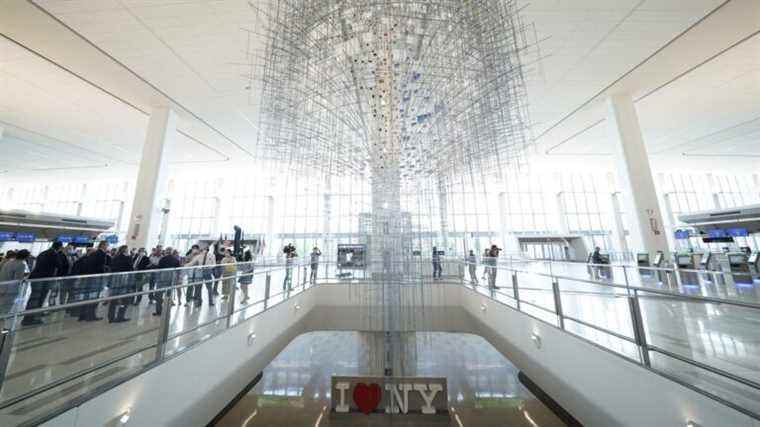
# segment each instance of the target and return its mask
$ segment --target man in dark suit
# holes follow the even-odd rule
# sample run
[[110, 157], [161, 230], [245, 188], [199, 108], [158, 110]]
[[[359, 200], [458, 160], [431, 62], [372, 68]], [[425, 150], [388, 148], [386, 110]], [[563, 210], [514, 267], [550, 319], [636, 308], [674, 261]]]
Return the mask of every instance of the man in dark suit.
[[[87, 256], [84, 265], [85, 273], [91, 275], [104, 274], [109, 270], [110, 257], [107, 252], [108, 248], [108, 241], [101, 241], [96, 251]], [[103, 287], [103, 277], [91, 277], [82, 279], [85, 281], [83, 296], [83, 300], [92, 299], [97, 299]], [[79, 321], [96, 321], [103, 319], [96, 316], [97, 303], [82, 307], [80, 311]]]
[[[52, 278], [58, 275], [65, 275], [64, 266], [61, 261], [62, 243], [57, 241], [52, 244], [51, 248], [41, 252], [37, 258], [34, 268], [28, 278], [32, 280], [31, 289], [31, 294], [26, 306], [26, 310], [41, 308], [50, 290], [53, 281], [44, 279]], [[26, 315], [21, 323], [25, 326], [43, 324], [39, 314]]]
[[[179, 259], [173, 252], [172, 248], [168, 247], [164, 256], [159, 260], [158, 269], [163, 270], [159, 274], [159, 279], [157, 285], [157, 289], [170, 288], [178, 283], [178, 273], [177, 268], [181, 267]], [[163, 308], [164, 294], [163, 290], [155, 293], [156, 294], [154, 298], [156, 303], [154, 316], [160, 316]], [[170, 296], [171, 294], [172, 290], [168, 290]]]
[[[140, 248], [137, 253], [133, 258], [133, 265], [132, 267], [133, 271], [143, 271], [151, 268], [151, 262], [146, 252], [145, 248]], [[139, 292], [143, 291], [144, 284], [149, 278], [149, 274], [140, 273], [136, 275], [134, 282], [134, 287], [133, 292]], [[139, 305], [142, 299], [142, 294], [133, 298], [132, 305]]]

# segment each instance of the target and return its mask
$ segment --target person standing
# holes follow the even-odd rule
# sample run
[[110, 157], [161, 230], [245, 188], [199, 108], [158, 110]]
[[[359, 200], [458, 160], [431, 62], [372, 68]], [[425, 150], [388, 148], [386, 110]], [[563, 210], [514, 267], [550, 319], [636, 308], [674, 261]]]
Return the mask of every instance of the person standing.
[[297, 253], [295, 247], [290, 243], [285, 249], [285, 253], [286, 257], [285, 261], [286, 267], [285, 276], [283, 282], [283, 291], [290, 291], [292, 287], [292, 269], [295, 262], [295, 258], [297, 257]]
[[[159, 262], [163, 255], [160, 245], [152, 249], [151, 253], [149, 257], [150, 264], [148, 268], [149, 270], [153, 270], [158, 269]], [[149, 290], [154, 290], [156, 287], [156, 283], [158, 279], [158, 272], [151, 272], [149, 275]], [[154, 297], [154, 292], [149, 295], [149, 300], [151, 303], [155, 302]]]
[[318, 274], [319, 260], [322, 254], [318, 247], [316, 245], [312, 251], [310, 255], [310, 269], [311, 267], [310, 276], [310, 284], [312, 285], [316, 284]]
[[224, 300], [228, 299], [231, 294], [235, 292], [236, 288], [236, 277], [237, 271], [236, 260], [230, 249], [224, 249], [224, 256], [221, 261], [221, 265], [223, 269], [222, 299]]
[[222, 260], [225, 256], [224, 249], [221, 238], [216, 242], [214, 243], [213, 248], [214, 252], [213, 253], [217, 266], [212, 269], [212, 273], [214, 277], [214, 281], [213, 288], [214, 296], [219, 296], [218, 286], [223, 274], [223, 269], [221, 266]]
[[2, 269], [2, 268], [6, 263], [16, 259], [15, 254], [16, 256], [16, 251], [11, 250], [10, 249], [0, 261], [0, 269]]
[[433, 275], [433, 279], [440, 279], [442, 275], [442, 269], [441, 265], [440, 254], [435, 245], [432, 249], [432, 253]]
[[238, 271], [240, 272], [239, 281], [241, 290], [243, 295], [243, 299], [241, 301], [241, 305], [249, 300], [249, 291], [248, 286], [252, 283], [254, 270], [253, 257], [251, 251], [247, 250], [244, 255], [243, 262], [238, 265]]
[[497, 263], [498, 259], [501, 249], [494, 244], [490, 248], [488, 261], [489, 265], [489, 286], [493, 289], [497, 289], [500, 287], [496, 286], [497, 268]]
[[[187, 278], [188, 285], [193, 285], [198, 281], [202, 280], [202, 276], [200, 270], [195, 268], [191, 268], [184, 271]], [[200, 247], [198, 244], [194, 244], [186, 254], [182, 261], [185, 267], [188, 267], [192, 261], [200, 252]], [[194, 293], [195, 286], [188, 286], [185, 293], [186, 297], [185, 307], [189, 306], [191, 301], [193, 301], [196, 297]]]
[[486, 282], [488, 278], [489, 269], [488, 265], [490, 256], [490, 248], [487, 247], [482, 254], [481, 263], [484, 267], [483, 274], [481, 278], [484, 282]]
[[[63, 268], [61, 255], [63, 244], [59, 241], [55, 241], [50, 248], [40, 253], [35, 264], [34, 268], [29, 276], [29, 280], [38, 280], [31, 282], [31, 294], [26, 306], [26, 310], [31, 310], [41, 308], [45, 301], [50, 290], [52, 281], [44, 279], [52, 278], [57, 276], [59, 271], [63, 274]], [[25, 326], [43, 324], [40, 314], [26, 315], [21, 323]]]
[[[140, 248], [137, 252], [133, 259], [132, 270], [141, 272], [149, 269], [151, 265], [151, 262], [145, 248]], [[144, 273], [137, 273], [133, 283], [134, 286], [132, 290], [135, 292], [142, 292], [148, 275]], [[134, 305], [139, 305], [142, 299], [142, 295], [138, 295], [133, 298], [132, 303]]]
[[66, 300], [66, 288], [68, 288], [69, 281], [62, 277], [69, 276], [71, 265], [67, 252], [71, 245], [70, 245], [65, 248], [61, 247], [61, 249], [56, 253], [58, 266], [57, 267], [55, 276], [63, 279], [54, 282], [49, 292], [48, 303], [49, 306], [54, 306], [58, 304], [65, 304]]
[[[110, 287], [111, 291], [110, 296], [115, 296], [127, 294], [134, 289], [133, 280], [133, 275], [128, 273], [133, 271], [133, 263], [132, 258], [128, 252], [128, 247], [124, 245], [118, 248], [116, 256], [112, 259], [111, 268], [112, 273], [124, 273], [113, 276]], [[116, 300], [111, 300], [109, 305], [108, 314], [108, 319], [109, 323], [116, 323], [130, 321], [125, 317], [128, 301], [128, 297]]]
[[478, 282], [476, 269], [477, 259], [475, 254], [473, 250], [469, 250], [469, 254], [466, 258], [466, 265], [467, 263], [470, 278], [470, 282], [473, 286], [477, 286], [479, 284]]
[[185, 266], [189, 267], [198, 266], [200, 269], [200, 276], [197, 280], [197, 284], [194, 286], [193, 293], [193, 298], [195, 302], [195, 306], [198, 307], [202, 305], [202, 287], [205, 285], [208, 294], [209, 306], [214, 306], [214, 295], [212, 285], [214, 279], [212, 270], [215, 268], [216, 261], [214, 255], [210, 253], [210, 247], [205, 247]]
[[0, 267], [0, 315], [6, 315], [11, 313], [21, 292], [22, 281], [26, 274], [26, 260], [30, 254], [28, 250], [23, 249], [18, 251], [10, 251], [6, 254], [6, 258]]
[[[85, 273], [89, 275], [100, 275], [105, 273], [109, 270], [110, 257], [107, 252], [108, 250], [108, 241], [101, 241], [95, 251], [88, 255], [85, 261]], [[83, 288], [83, 300], [97, 299], [103, 288], [103, 277], [88, 277], [81, 279], [84, 281]], [[79, 321], [98, 321], [103, 319], [97, 316], [97, 303], [93, 303], [80, 308]]]
[[158, 265], [158, 278], [156, 286], [157, 291], [154, 296], [154, 300], [156, 305], [155, 309], [154, 316], [160, 316], [162, 313], [164, 298], [164, 291], [160, 291], [159, 289], [163, 289], [170, 288], [175, 285], [176, 281], [177, 273], [176, 269], [181, 266], [180, 262], [171, 247], [167, 247], [164, 256], [160, 258]]

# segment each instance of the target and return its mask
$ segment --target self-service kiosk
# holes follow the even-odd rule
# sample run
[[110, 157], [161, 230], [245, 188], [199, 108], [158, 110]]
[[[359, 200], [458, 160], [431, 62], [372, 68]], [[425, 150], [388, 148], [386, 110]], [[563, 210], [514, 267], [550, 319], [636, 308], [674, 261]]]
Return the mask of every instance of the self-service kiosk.
[[676, 253], [674, 256], [674, 264], [678, 271], [679, 278], [682, 285], [689, 286], [699, 286], [699, 274], [694, 270], [697, 270], [694, 253]]
[[753, 278], [751, 273], [747, 255], [744, 253], [739, 252], [737, 253], [730, 253], [726, 254], [728, 266], [734, 283], [737, 284], [753, 284]]
[[637, 253], [637, 265], [639, 268], [639, 274], [645, 278], [649, 278], [653, 275], [653, 271], [648, 268], [651, 266], [649, 253]]
[[760, 281], [760, 252], [754, 252], [749, 256], [748, 263], [749, 268], [751, 273], [754, 280]]

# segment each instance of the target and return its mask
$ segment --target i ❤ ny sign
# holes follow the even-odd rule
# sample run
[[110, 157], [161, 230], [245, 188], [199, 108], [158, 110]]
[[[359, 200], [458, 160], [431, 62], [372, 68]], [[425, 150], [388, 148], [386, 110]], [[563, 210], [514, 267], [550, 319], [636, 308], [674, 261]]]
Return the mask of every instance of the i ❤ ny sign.
[[359, 377], [333, 376], [332, 380], [331, 401], [332, 413], [337, 414], [362, 413], [368, 415], [375, 413], [392, 414], [410, 414], [433, 415], [448, 414], [448, 408], [447, 383], [445, 378], [415, 377]]

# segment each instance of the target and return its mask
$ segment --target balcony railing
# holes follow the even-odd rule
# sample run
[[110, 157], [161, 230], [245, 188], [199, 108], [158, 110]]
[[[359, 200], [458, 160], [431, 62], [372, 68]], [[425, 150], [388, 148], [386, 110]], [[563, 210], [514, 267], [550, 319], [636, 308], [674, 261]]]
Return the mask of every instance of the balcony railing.
[[[299, 259], [288, 265], [267, 263], [224, 265], [20, 281], [0, 284], [0, 320], [4, 325], [0, 350], [0, 414], [31, 425], [139, 374], [267, 310], [310, 287], [338, 282], [358, 285], [376, 280], [397, 280], [407, 285], [461, 286], [563, 330], [760, 420], [760, 365], [757, 326], [760, 322], [760, 285], [753, 275], [617, 265], [591, 265], [565, 262], [506, 259], [469, 264], [458, 259], [442, 258], [443, 278], [432, 281], [433, 261], [416, 257], [392, 264], [393, 275], [374, 274], [390, 267], [373, 263], [365, 274], [346, 275], [332, 262], [321, 262], [313, 279], [308, 261]], [[45, 302], [40, 308], [26, 309], [29, 300], [40, 296], [41, 291]], [[129, 307], [124, 318], [119, 316], [121, 306]]]

